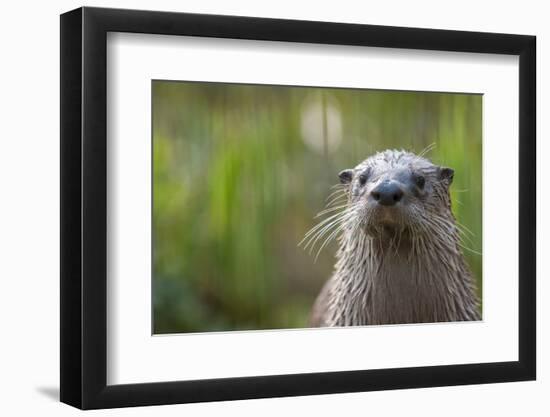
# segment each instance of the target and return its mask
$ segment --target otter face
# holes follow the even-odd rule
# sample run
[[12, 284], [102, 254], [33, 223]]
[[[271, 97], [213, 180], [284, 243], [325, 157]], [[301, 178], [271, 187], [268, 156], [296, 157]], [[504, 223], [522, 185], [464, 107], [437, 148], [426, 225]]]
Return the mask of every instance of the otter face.
[[450, 206], [449, 187], [452, 181], [454, 172], [452, 169], [434, 165], [427, 159], [405, 151], [388, 150], [374, 155], [353, 168], [339, 172], [340, 182], [347, 187], [349, 209], [355, 214], [351, 218], [358, 222], [368, 234], [375, 235], [388, 232], [399, 232], [410, 230], [418, 234], [426, 231], [424, 225], [431, 219], [450, 215]]

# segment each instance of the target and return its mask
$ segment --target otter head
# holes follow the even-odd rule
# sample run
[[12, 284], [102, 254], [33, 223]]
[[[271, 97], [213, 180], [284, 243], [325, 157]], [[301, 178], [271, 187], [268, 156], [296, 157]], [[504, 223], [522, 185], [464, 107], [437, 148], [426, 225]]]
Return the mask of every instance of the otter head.
[[353, 214], [351, 217], [352, 227], [359, 226], [369, 235], [375, 236], [400, 234], [407, 231], [415, 234], [430, 233], [438, 227], [429, 227], [432, 225], [439, 226], [451, 216], [449, 188], [452, 182], [454, 171], [450, 168], [434, 165], [428, 160], [412, 153], [403, 151], [388, 150], [373, 155], [352, 169], [347, 169], [340, 172], [340, 182], [345, 186], [348, 196], [348, 211]]

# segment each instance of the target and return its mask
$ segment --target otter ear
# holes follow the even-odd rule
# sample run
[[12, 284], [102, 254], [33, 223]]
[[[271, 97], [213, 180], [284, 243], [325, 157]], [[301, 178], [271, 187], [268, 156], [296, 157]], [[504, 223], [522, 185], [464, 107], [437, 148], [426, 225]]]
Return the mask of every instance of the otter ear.
[[439, 167], [439, 178], [443, 180], [444, 179], [446, 179], [449, 185], [452, 183], [454, 176], [454, 170], [450, 168], [446, 167]]
[[342, 171], [338, 174], [340, 181], [341, 184], [349, 184], [351, 181], [353, 177], [353, 170], [351, 169], [347, 169]]

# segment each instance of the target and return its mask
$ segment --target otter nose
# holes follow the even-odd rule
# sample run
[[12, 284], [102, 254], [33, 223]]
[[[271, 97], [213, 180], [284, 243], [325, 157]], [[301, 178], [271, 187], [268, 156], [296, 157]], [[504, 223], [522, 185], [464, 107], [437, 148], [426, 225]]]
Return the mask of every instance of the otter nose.
[[386, 206], [392, 206], [401, 200], [403, 196], [403, 192], [399, 186], [394, 182], [384, 181], [376, 187], [371, 191], [371, 195], [378, 204]]

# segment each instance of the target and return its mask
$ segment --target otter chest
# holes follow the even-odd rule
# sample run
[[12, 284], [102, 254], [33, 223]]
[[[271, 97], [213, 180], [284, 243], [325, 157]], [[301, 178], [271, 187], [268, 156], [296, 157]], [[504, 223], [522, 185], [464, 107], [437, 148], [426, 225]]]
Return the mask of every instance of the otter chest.
[[429, 268], [397, 254], [388, 255], [376, 262], [364, 263], [362, 268], [354, 269], [342, 268], [335, 276], [335, 288], [334, 297], [339, 300], [333, 306], [333, 320], [335, 325], [363, 325], [396, 324], [446, 321], [452, 320], [449, 300], [450, 291], [441, 278], [441, 271], [433, 267]]

